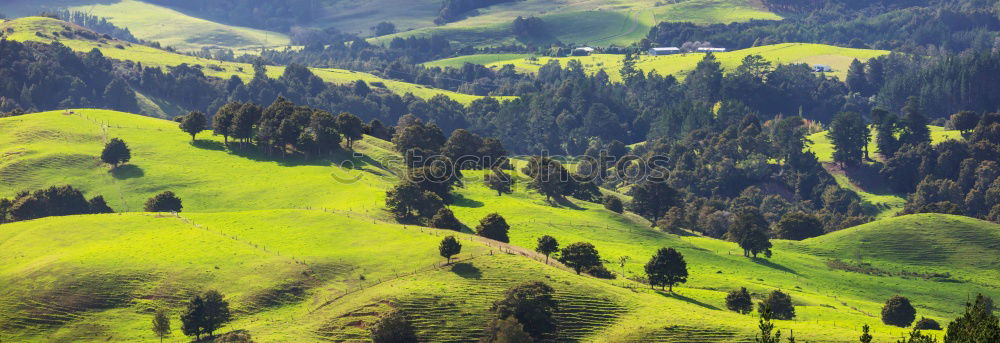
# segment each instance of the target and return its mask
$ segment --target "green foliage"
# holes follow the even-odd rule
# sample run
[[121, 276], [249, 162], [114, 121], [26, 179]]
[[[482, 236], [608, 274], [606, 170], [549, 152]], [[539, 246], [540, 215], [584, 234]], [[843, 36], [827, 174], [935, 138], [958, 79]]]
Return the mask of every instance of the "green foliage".
[[939, 323], [931, 318], [921, 317], [921, 319], [917, 321], [913, 324], [914, 329], [919, 330], [940, 330], [942, 329]]
[[793, 240], [802, 240], [822, 235], [824, 232], [822, 223], [816, 216], [802, 212], [791, 212], [786, 214], [780, 219], [776, 225], [776, 233], [778, 238]]
[[147, 200], [144, 205], [144, 210], [147, 212], [180, 212], [183, 208], [181, 199], [176, 196], [172, 191], [164, 191]]
[[94, 213], [108, 213], [112, 212], [105, 203], [103, 197], [98, 196], [88, 201], [81, 191], [71, 186], [54, 186], [32, 192], [23, 191], [18, 193], [13, 199], [0, 199], [0, 223], [7, 222], [29, 220], [52, 216], [59, 216]]
[[476, 229], [477, 234], [483, 237], [506, 243], [510, 242], [508, 234], [510, 227], [502, 216], [497, 213], [491, 213], [482, 219]]
[[153, 332], [160, 340], [162, 342], [164, 337], [169, 337], [171, 333], [170, 320], [167, 313], [164, 309], [157, 309], [154, 316], [152, 320], [152, 326], [151, 328]]
[[953, 114], [949, 119], [951, 126], [962, 133], [963, 137], [968, 137], [973, 129], [977, 126], [980, 120], [980, 115], [973, 111], [960, 111], [960, 112]]
[[769, 239], [769, 230], [767, 221], [756, 208], [748, 207], [744, 207], [739, 213], [730, 231], [726, 234], [726, 238], [734, 242], [738, 243], [744, 252], [744, 256], [752, 256], [756, 258], [759, 253], [764, 253], [766, 257], [770, 258], [772, 245]]
[[198, 111], [193, 111], [180, 118], [179, 122], [179, 126], [181, 130], [191, 135], [193, 142], [197, 134], [206, 129], [207, 120], [204, 114]]
[[835, 150], [833, 156], [835, 161], [851, 166], [860, 164], [865, 150], [868, 144], [868, 139], [869, 131], [860, 114], [853, 112], [841, 112], [835, 116], [831, 124], [828, 134], [834, 146]]
[[678, 252], [673, 248], [660, 248], [657, 252], [645, 265], [645, 271], [651, 287], [656, 286], [664, 287], [668, 286], [671, 293], [673, 285], [686, 282], [688, 275], [687, 265], [682, 254]]
[[112, 168], [116, 168], [120, 165], [128, 162], [131, 158], [131, 151], [125, 142], [118, 138], [112, 138], [105, 146], [101, 154], [101, 161], [112, 166]]
[[624, 210], [623, 202], [616, 196], [610, 195], [606, 195], [603, 200], [604, 208], [610, 211], [621, 214]]
[[189, 302], [185, 311], [181, 315], [182, 330], [186, 336], [195, 336], [196, 340], [200, 340], [202, 335], [206, 335], [213, 336], [214, 332], [231, 319], [229, 304], [218, 291], [210, 290], [200, 295], [195, 295]]
[[559, 261], [572, 268], [579, 274], [585, 269], [589, 267], [600, 265], [601, 263], [600, 255], [596, 249], [591, 243], [581, 242], [577, 242], [562, 248], [561, 254]]
[[908, 337], [903, 337], [898, 340], [897, 343], [938, 343], [937, 339], [932, 336], [922, 334], [919, 329], [914, 328], [909, 334]]
[[360, 118], [352, 114], [344, 112], [340, 114], [336, 117], [336, 126], [339, 132], [347, 141], [348, 148], [353, 150], [353, 144], [355, 141], [363, 138], [363, 123]]
[[763, 316], [785, 320], [792, 320], [796, 315], [793, 303], [790, 295], [779, 290], [773, 290], [763, 301], [758, 304], [758, 312]]
[[458, 220], [450, 209], [443, 207], [438, 210], [436, 214], [429, 220], [428, 225], [435, 228], [446, 229], [457, 231], [462, 231], [464, 225]]
[[424, 190], [416, 184], [405, 180], [386, 192], [385, 202], [387, 210], [394, 215], [397, 220], [404, 220], [425, 219], [430, 218], [437, 213], [440, 209], [444, 207], [444, 202], [439, 196], [432, 192]]
[[488, 171], [484, 179], [484, 182], [489, 189], [496, 191], [498, 196], [502, 196], [502, 194], [508, 194], [512, 193], [515, 181], [513, 177], [506, 173], [497, 169], [493, 169], [492, 171]]
[[524, 326], [523, 330], [537, 340], [546, 339], [556, 331], [557, 327], [553, 314], [558, 307], [557, 302], [554, 298], [554, 289], [546, 283], [537, 281], [520, 284], [509, 289], [505, 292], [505, 297], [493, 303], [491, 310], [501, 320], [513, 317]]
[[944, 343], [969, 343], [992, 342], [1000, 341], [1000, 319], [993, 313], [992, 304], [992, 299], [981, 294], [978, 294], [975, 301], [967, 304], [964, 315], [949, 323], [946, 334], [944, 338]]
[[401, 343], [418, 342], [414, 327], [406, 317], [403, 312], [395, 310], [380, 317], [378, 321], [371, 327], [371, 338], [374, 343]]
[[518, 322], [517, 317], [510, 316], [505, 319], [495, 319], [485, 328], [483, 338], [478, 342], [485, 343], [530, 343], [536, 341], [524, 329], [523, 325]]
[[928, 122], [927, 118], [921, 112], [918, 98], [910, 96], [902, 109], [901, 128], [899, 139], [903, 144], [909, 144], [914, 146], [931, 142], [931, 138], [930, 131], [927, 126]]
[[755, 336], [754, 343], [781, 343], [781, 334], [780, 330], [775, 330], [775, 326], [771, 321], [772, 313], [766, 306], [761, 308], [761, 318], [758, 325], [759, 333]]
[[883, 323], [900, 327], [909, 327], [915, 318], [916, 311], [910, 303], [909, 299], [898, 295], [895, 295], [887, 300], [882, 310], [882, 319]]
[[455, 255], [460, 254], [462, 246], [456, 239], [454, 236], [446, 236], [441, 242], [439, 246], [439, 251], [441, 256], [446, 258], [448, 264], [450, 264], [450, 258]]
[[643, 183], [636, 185], [629, 190], [629, 195], [633, 198], [628, 207], [631, 211], [648, 219], [655, 225], [658, 219], [672, 207], [677, 206], [680, 200], [680, 194], [666, 182], [666, 176], [663, 170], [653, 171], [653, 174], [660, 173], [664, 175], [652, 175]]
[[859, 342], [862, 343], [871, 343], [873, 338], [873, 337], [870, 333], [870, 327], [867, 323], [862, 328], [862, 334], [859, 338]]
[[548, 259], [551, 254], [559, 251], [559, 244], [557, 240], [553, 237], [548, 235], [544, 235], [540, 237], [539, 236], [535, 250], [535, 251], [544, 254], [546, 257], [546, 264], [548, 264]]
[[730, 291], [727, 295], [725, 300], [727, 309], [743, 314], [747, 314], [751, 312], [753, 308], [753, 303], [750, 295], [745, 287], [742, 287], [738, 290]]
[[545, 196], [547, 201], [551, 201], [552, 198], [559, 198], [568, 193], [570, 181], [572, 182], [570, 174], [559, 162], [548, 157], [540, 156], [532, 156], [522, 171], [526, 175], [531, 178], [528, 187], [537, 191], [541, 194]]

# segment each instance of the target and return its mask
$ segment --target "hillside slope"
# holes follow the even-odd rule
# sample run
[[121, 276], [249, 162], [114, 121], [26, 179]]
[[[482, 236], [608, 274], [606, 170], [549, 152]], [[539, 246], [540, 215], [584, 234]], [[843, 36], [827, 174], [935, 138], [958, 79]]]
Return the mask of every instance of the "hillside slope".
[[[567, 339], [589, 341], [731, 342], [749, 340], [756, 329], [756, 318], [725, 311], [724, 297], [729, 290], [745, 286], [757, 297], [777, 288], [792, 294], [798, 317], [776, 324], [805, 340], [850, 342], [856, 340], [858, 325], [872, 324], [879, 340], [892, 340], [907, 329], [884, 327], [877, 316], [885, 299], [897, 293], [910, 297], [921, 315], [944, 322], [959, 315], [968, 294], [1000, 295], [997, 273], [997, 225], [965, 218], [930, 214], [879, 221], [804, 242], [777, 241], [772, 260], [745, 259], [736, 244], [699, 236], [677, 236], [650, 229], [643, 220], [606, 211], [601, 205], [580, 201], [553, 207], [535, 193], [519, 187], [514, 194], [498, 196], [474, 180], [479, 173], [467, 170], [465, 187], [456, 190], [457, 200], [451, 207], [461, 221], [472, 228], [486, 213], [499, 212], [511, 225], [511, 248], [520, 257], [501, 254], [495, 243], [463, 240], [463, 258], [476, 258], [451, 268], [434, 268], [441, 231], [386, 222], [389, 217], [381, 208], [383, 191], [398, 181], [391, 171], [358, 157], [350, 171], [339, 166], [347, 157], [307, 161], [296, 158], [269, 157], [225, 149], [219, 138], [203, 133], [195, 145], [173, 122], [103, 110], [75, 110], [73, 114], [50, 112], [0, 119], [0, 176], [0, 196], [11, 196], [14, 191], [70, 183], [91, 196], [103, 194], [117, 211], [134, 210], [151, 194], [169, 189], [181, 196], [185, 206], [180, 218], [140, 213], [50, 218], [0, 226], [0, 277], [15, 281], [0, 287], [0, 336], [7, 340], [45, 341], [49, 336], [72, 341], [148, 339], [149, 311], [155, 306], [167, 306], [176, 314], [187, 296], [206, 288], [218, 288], [231, 299], [238, 315], [224, 330], [248, 330], [260, 342], [350, 340], [364, 337], [364, 327], [392, 305], [412, 312], [419, 334], [431, 341], [467, 341], [475, 338], [487, 317], [488, 306], [507, 286], [526, 280], [545, 280], [555, 287], [564, 306], [559, 315]], [[641, 277], [645, 261], [660, 247], [673, 247], [685, 254], [691, 278], [672, 295], [652, 291], [635, 282], [597, 280], [536, 262], [540, 257], [528, 252], [542, 234], [554, 236], [564, 245], [578, 241], [593, 242], [612, 271]], [[96, 161], [99, 148], [106, 137], [122, 137], [133, 148], [132, 166], [111, 174]], [[830, 261], [853, 257], [862, 243], [862, 259], [884, 272], [873, 275], [833, 266]], [[372, 156], [390, 154], [386, 142], [367, 138], [358, 143], [358, 151]], [[930, 257], [901, 253], [901, 246], [911, 251], [931, 251]], [[360, 176], [360, 182], [346, 183], [340, 176]], [[622, 268], [616, 262], [623, 256], [631, 257]]]

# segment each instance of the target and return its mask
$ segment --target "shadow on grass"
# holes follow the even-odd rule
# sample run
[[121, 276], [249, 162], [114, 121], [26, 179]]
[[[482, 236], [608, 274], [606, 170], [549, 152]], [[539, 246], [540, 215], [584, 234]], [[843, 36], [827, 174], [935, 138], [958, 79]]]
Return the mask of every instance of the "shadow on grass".
[[126, 164], [115, 168], [109, 171], [114, 178], [121, 180], [135, 178], [143, 177], [144, 173], [143, 169], [135, 165], [130, 164]]
[[464, 278], [469, 279], [480, 279], [482, 276], [481, 270], [470, 263], [462, 263], [455, 263], [452, 267], [451, 271], [456, 274]]
[[585, 208], [579, 206], [572, 202], [569, 198], [565, 197], [555, 197], [547, 202], [551, 205], [558, 208], [567, 208], [575, 210], [585, 210]]
[[719, 308], [714, 306], [697, 300], [692, 298], [681, 295], [677, 293], [670, 293], [665, 291], [661, 291], [657, 290], [656, 292], [663, 296], [667, 298], [671, 298], [679, 300], [693, 304], [710, 310], [720, 310]]
[[782, 265], [775, 263], [768, 259], [762, 258], [750, 258], [755, 263], [774, 269], [789, 273], [796, 275], [800, 275], [795, 271]]
[[211, 140], [196, 140], [189, 143], [193, 146], [201, 149], [218, 151], [222, 151], [226, 150], [225, 143]]
[[460, 194], [455, 194], [454, 197], [453, 206], [463, 207], [470, 208], [479, 208], [484, 206], [484, 203], [473, 199], [467, 198]]

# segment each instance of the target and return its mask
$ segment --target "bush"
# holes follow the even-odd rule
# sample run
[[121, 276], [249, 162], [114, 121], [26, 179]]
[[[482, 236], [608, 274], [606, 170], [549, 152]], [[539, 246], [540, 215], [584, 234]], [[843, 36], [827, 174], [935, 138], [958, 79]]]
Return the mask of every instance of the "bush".
[[772, 319], [773, 318], [785, 320], [789, 320], [795, 317], [795, 310], [791, 298], [788, 294], [784, 293], [779, 290], [775, 290], [762, 302], [758, 306], [758, 311], [762, 316], [766, 309], [770, 310]]
[[914, 321], [916, 312], [908, 299], [902, 296], [896, 295], [887, 300], [882, 310], [882, 319], [883, 323], [900, 327], [907, 327]]
[[921, 330], [941, 330], [941, 327], [939, 323], [932, 319], [923, 317], [914, 324], [914, 329]]
[[180, 212], [182, 208], [182, 202], [172, 191], [165, 191], [147, 200], [144, 206], [145, 212]]
[[454, 230], [455, 231], [462, 231], [464, 225], [456, 218], [451, 210], [447, 208], [440, 208], [437, 212], [429, 221], [429, 226], [434, 228]]
[[415, 331], [412, 325], [401, 311], [393, 311], [382, 317], [372, 326], [371, 333], [371, 338], [374, 343], [417, 342]]
[[730, 310], [743, 314], [746, 314], [752, 311], [753, 305], [752, 300], [746, 288], [741, 286], [741, 289], [729, 292], [726, 298], [726, 307]]
[[610, 195], [605, 195], [603, 202], [604, 207], [609, 210], [616, 213], [623, 213], [624, 208], [623, 203], [618, 197]]
[[509, 226], [503, 217], [496, 213], [491, 213], [481, 220], [480, 224], [477, 226], [476, 230], [477, 234], [483, 237], [506, 243], [509, 243], [508, 231], [510, 227]]
[[614, 279], [617, 277], [602, 264], [599, 265], [591, 266], [583, 268], [583, 272], [592, 276], [603, 279]]

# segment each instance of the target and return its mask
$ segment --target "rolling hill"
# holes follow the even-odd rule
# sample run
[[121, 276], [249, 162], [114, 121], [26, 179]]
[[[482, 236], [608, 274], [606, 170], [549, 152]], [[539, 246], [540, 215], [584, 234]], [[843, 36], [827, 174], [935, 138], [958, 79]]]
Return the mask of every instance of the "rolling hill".
[[[757, 297], [776, 288], [791, 293], [799, 317], [775, 323], [782, 330], [793, 329], [800, 340], [854, 342], [861, 324], [871, 324], [878, 340], [894, 339], [907, 329], [883, 326], [877, 317], [884, 300], [895, 293], [910, 296], [920, 315], [946, 322], [958, 315], [968, 294], [999, 294], [996, 272], [999, 225], [960, 217], [928, 214], [887, 219], [803, 242], [777, 241], [773, 259], [747, 260], [735, 244], [705, 237], [673, 235], [650, 229], [647, 222], [632, 215], [617, 215], [596, 204], [580, 201], [553, 207], [536, 193], [519, 188], [511, 195], [498, 196], [475, 180], [479, 172], [467, 170], [465, 186], [456, 190], [457, 200], [451, 207], [461, 221], [471, 227], [487, 213], [498, 212], [511, 224], [511, 247], [462, 234], [462, 263], [438, 268], [437, 241], [447, 232], [392, 223], [382, 208], [383, 191], [398, 181], [393, 172], [368, 158], [392, 155], [390, 143], [367, 137], [356, 145], [365, 158], [346, 153], [323, 159], [265, 156], [221, 144], [221, 138], [202, 133], [195, 144], [170, 121], [104, 110], [76, 110], [70, 112], [47, 112], [0, 119], [0, 197], [9, 197], [17, 190], [72, 183], [90, 196], [103, 194], [120, 214], [44, 218], [0, 226], [0, 277], [13, 282], [0, 284], [0, 338], [10, 341], [132, 341], [152, 339], [147, 327], [153, 307], [169, 307], [174, 318], [189, 295], [208, 288], [219, 288], [233, 305], [237, 318], [222, 331], [246, 330], [259, 342], [355, 340], [365, 338], [365, 328], [379, 314], [395, 307], [411, 312], [419, 335], [429, 341], [468, 341], [476, 338], [488, 316], [488, 306], [510, 285], [527, 280], [545, 280], [556, 288], [561, 307], [557, 316], [566, 341], [732, 342], [752, 340], [757, 318], [725, 311], [724, 299], [727, 291], [745, 286]], [[674, 247], [684, 254], [692, 275], [674, 295], [653, 291], [633, 281], [596, 279], [537, 262], [541, 257], [528, 251], [542, 234], [554, 236], [564, 245], [578, 240], [594, 243], [611, 270], [631, 276], [641, 276], [644, 262], [659, 247]], [[134, 150], [130, 166], [113, 173], [97, 161], [102, 142], [111, 137], [122, 137]], [[168, 188], [184, 199], [184, 211], [177, 216], [136, 212], [144, 198]], [[850, 260], [860, 248], [862, 259], [885, 273], [872, 275], [831, 264], [833, 259]], [[933, 252], [925, 257], [900, 250], [903, 246]], [[616, 264], [621, 256], [632, 258], [622, 268]], [[340, 167], [348, 159], [356, 164], [350, 169]], [[174, 341], [183, 340], [175, 325]]]
[[[864, 61], [871, 58], [888, 54], [890, 51], [846, 48], [820, 44], [802, 43], [782, 43], [714, 54], [724, 69], [732, 69], [738, 66], [744, 57], [751, 55], [759, 55], [774, 63], [794, 63], [823, 64], [831, 66], [833, 70], [830, 74], [844, 80], [850, 63], [855, 59]], [[588, 72], [593, 73], [603, 69], [613, 81], [621, 81], [620, 70], [623, 64], [624, 55], [596, 54], [589, 56], [556, 58], [546, 57], [520, 57], [516, 55], [480, 55], [466, 56], [424, 63], [428, 66], [459, 66], [464, 63], [476, 63], [498, 68], [504, 65], [511, 64], [521, 71], [534, 73], [551, 60], [555, 60], [564, 66], [571, 60], [578, 60]], [[692, 53], [686, 54], [659, 56], [641, 55], [635, 66], [646, 72], [655, 70], [662, 75], [673, 75], [682, 79], [704, 58], [704, 54]]]

